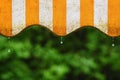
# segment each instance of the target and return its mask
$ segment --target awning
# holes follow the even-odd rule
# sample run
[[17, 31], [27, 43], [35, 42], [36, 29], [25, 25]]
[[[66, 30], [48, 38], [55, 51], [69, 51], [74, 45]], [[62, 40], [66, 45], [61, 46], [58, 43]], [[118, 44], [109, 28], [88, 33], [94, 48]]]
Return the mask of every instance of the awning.
[[31, 25], [41, 25], [46, 27], [58, 35], [62, 36], [66, 35], [79, 28], [82, 27], [88, 26], [95, 27], [105, 33], [110, 36], [119, 36], [120, 34], [120, 0], [0, 0], [0, 33], [6, 36], [13, 36], [19, 33], [24, 29], [30, 26]]

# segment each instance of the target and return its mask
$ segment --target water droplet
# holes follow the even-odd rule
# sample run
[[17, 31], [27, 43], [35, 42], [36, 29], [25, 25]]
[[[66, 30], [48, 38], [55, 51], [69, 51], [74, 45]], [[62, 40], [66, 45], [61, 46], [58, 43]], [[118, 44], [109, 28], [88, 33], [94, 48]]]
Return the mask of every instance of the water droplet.
[[114, 36], [112, 39], [112, 45], [114, 48], [115, 45], [114, 40]]
[[63, 41], [61, 41], [60, 44], [63, 44]]
[[11, 51], [11, 49], [8, 49], [8, 53], [12, 52]]
[[112, 46], [114, 47], [115, 45], [113, 42]]
[[8, 37], [8, 45], [9, 49], [7, 51], [9, 54], [11, 52], [10, 45], [10, 41], [11, 37]]
[[61, 37], [60, 42], [60, 44], [63, 44], [63, 37]]

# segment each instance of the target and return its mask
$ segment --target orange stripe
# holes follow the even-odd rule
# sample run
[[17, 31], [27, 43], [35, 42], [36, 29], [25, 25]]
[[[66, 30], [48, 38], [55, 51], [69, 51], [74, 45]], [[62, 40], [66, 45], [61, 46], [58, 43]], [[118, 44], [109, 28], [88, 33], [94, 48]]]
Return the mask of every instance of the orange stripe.
[[83, 26], [93, 26], [94, 24], [94, 7], [93, 3], [94, 5], [94, 0], [81, 0], [80, 5], [81, 5], [80, 8], [80, 14], [81, 12], [80, 19], [80, 25]]
[[39, 24], [39, 0], [26, 0], [26, 26], [32, 25], [35, 24]]
[[110, 36], [116, 36], [120, 35], [120, 0], [108, 0], [109, 2], [108, 17], [109, 15], [108, 24], [109, 22], [108, 33]]
[[12, 34], [12, 0], [0, 0], [0, 33], [4, 34], [2, 35], [11, 36]]
[[53, 0], [53, 30], [56, 34], [61, 35], [61, 36], [66, 34], [66, 0]]

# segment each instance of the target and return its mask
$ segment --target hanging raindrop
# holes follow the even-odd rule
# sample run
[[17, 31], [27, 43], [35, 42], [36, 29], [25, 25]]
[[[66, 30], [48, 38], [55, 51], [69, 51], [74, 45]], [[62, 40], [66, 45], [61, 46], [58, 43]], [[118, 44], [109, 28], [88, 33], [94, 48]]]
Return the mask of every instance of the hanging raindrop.
[[112, 45], [114, 48], [115, 45], [114, 40], [114, 36], [112, 39]]
[[11, 51], [11, 49], [8, 49], [8, 53], [12, 52]]
[[12, 38], [8, 37], [8, 43], [9, 49], [6, 51], [9, 53], [11, 52], [10, 45], [9, 47], [10, 41], [10, 39]]
[[115, 45], [113, 42], [112, 46], [114, 47]]
[[63, 37], [61, 37], [60, 42], [60, 44], [63, 44]]

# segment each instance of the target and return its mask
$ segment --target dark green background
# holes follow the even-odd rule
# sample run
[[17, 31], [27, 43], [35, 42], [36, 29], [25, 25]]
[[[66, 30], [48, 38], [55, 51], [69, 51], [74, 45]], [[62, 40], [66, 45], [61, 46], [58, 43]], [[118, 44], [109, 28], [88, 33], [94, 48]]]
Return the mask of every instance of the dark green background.
[[[36, 26], [32, 26], [32, 27], [25, 30], [17, 36], [10, 38], [5, 37], [1, 35], [0, 38], [0, 80], [120, 80], [120, 37], [116, 37], [112, 42], [112, 37], [110, 37], [106, 35], [100, 31], [94, 28], [89, 27], [83, 28], [80, 29], [68, 35], [63, 37], [63, 44], [60, 44], [61, 37], [54, 34], [50, 31], [45, 28]], [[116, 44], [113, 48], [112, 43]]]

